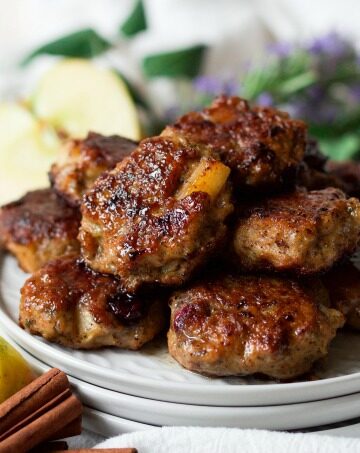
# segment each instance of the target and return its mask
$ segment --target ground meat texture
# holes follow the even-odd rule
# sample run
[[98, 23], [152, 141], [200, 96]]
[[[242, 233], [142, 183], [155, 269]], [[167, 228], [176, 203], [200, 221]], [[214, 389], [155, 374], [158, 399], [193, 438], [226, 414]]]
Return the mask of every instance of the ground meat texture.
[[322, 279], [329, 293], [332, 306], [344, 314], [348, 325], [356, 329], [360, 329], [360, 271], [351, 261], [347, 261], [333, 268], [330, 272], [325, 275]]
[[328, 269], [343, 256], [354, 251], [360, 239], [360, 202], [355, 198], [348, 199], [344, 193], [338, 189], [330, 188], [318, 191], [298, 190], [289, 194], [269, 198], [243, 209], [239, 218], [234, 237], [234, 249], [237, 256], [236, 262], [239, 267], [246, 270], [275, 271], [285, 271], [300, 274], [314, 274]]
[[105, 171], [111, 169], [134, 149], [135, 149], [138, 143], [128, 139], [116, 135], [110, 136], [103, 136], [94, 132], [90, 132], [86, 138], [82, 140], [72, 140], [68, 141], [61, 152], [58, 162], [52, 165], [49, 176], [54, 189], [70, 203], [78, 206], [83, 195], [93, 185], [95, 180]]
[[80, 213], [78, 209], [70, 206], [50, 188], [30, 192], [17, 201], [7, 204], [0, 209], [0, 241], [5, 248], [16, 257], [21, 268], [27, 272], [34, 272], [47, 262], [59, 256], [71, 254], [80, 250], [80, 245], [77, 239], [80, 223]]
[[174, 125], [169, 128], [179, 133], [184, 134], [192, 140], [212, 146], [221, 156], [224, 163], [231, 168], [234, 187], [239, 189], [260, 191], [269, 188], [282, 186], [290, 177], [294, 176], [296, 168], [303, 158], [306, 145], [306, 125], [301, 121], [291, 119], [288, 114], [272, 108], [257, 107], [251, 108], [246, 101], [237, 97], [227, 97], [223, 96], [215, 100], [211, 107], [199, 112], [190, 113], [184, 116]]
[[330, 309], [320, 304], [307, 289], [308, 283], [302, 284], [297, 281], [259, 276], [228, 276], [196, 284], [186, 290], [181, 290], [174, 294], [170, 301], [171, 313], [170, 329], [168, 335], [169, 352], [184, 368], [211, 376], [247, 375], [258, 373], [280, 379], [292, 379], [310, 370], [314, 362], [327, 354], [330, 342], [344, 322], [343, 314], [334, 309]]
[[[143, 140], [135, 151], [112, 170], [99, 178], [92, 189], [85, 195], [82, 205], [82, 223], [80, 233], [82, 253], [88, 265], [95, 270], [119, 276], [129, 291], [134, 291], [143, 283], [159, 283], [167, 285], [181, 284], [189, 278], [192, 273], [221, 244], [226, 232], [225, 220], [232, 209], [230, 198], [230, 188], [225, 176], [216, 193], [211, 195], [205, 190], [183, 191], [196, 170], [204, 162], [212, 168], [220, 165], [228, 171], [226, 167], [218, 161], [209, 148], [188, 142], [183, 137], [164, 133], [160, 136]], [[212, 183], [217, 178], [210, 178]]]
[[41, 336], [48, 340], [71, 348], [94, 349], [105, 346], [111, 346], [136, 350], [149, 341], [165, 327], [165, 309], [163, 300], [159, 297], [150, 296], [148, 297], [128, 295], [124, 290], [120, 281], [111, 276], [96, 273], [86, 267], [77, 256], [60, 258], [49, 263], [32, 275], [25, 283], [21, 291], [20, 316], [20, 325], [30, 333]]

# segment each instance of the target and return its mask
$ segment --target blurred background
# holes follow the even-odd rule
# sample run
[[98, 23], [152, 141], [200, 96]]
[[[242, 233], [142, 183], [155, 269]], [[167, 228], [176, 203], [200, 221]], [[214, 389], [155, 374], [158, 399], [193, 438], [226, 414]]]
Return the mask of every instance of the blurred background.
[[140, 112], [143, 134], [153, 134], [165, 124], [187, 110], [200, 108], [220, 93], [237, 94], [263, 105], [275, 105], [308, 122], [311, 134], [319, 140], [322, 150], [335, 159], [359, 158], [360, 154], [360, 26], [360, 6], [358, 0], [327, 1], [289, 0], [144, 0], [0, 0], [0, 98], [4, 100], [23, 99], [30, 95], [42, 74], [62, 56], [92, 59], [98, 64], [114, 70], [125, 82]]

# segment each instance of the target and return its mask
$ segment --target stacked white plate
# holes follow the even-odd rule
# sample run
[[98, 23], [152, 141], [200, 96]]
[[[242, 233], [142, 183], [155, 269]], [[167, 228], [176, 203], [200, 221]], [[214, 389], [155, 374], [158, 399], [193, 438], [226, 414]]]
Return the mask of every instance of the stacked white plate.
[[168, 355], [165, 344], [158, 342], [149, 345], [137, 352], [108, 349], [93, 351], [76, 351], [51, 344], [22, 330], [17, 324], [20, 289], [27, 275], [20, 271], [14, 259], [6, 255], [0, 263], [0, 329], [24, 350], [27, 358], [37, 370], [44, 371], [50, 367], [58, 367], [68, 373], [71, 382], [86, 406], [86, 422], [88, 427], [104, 435], [149, 428], [153, 426], [172, 425], [218, 426], [285, 430], [302, 429], [335, 423], [360, 417], [360, 334], [345, 332], [337, 336], [331, 347], [328, 359], [316, 372], [319, 380], [291, 383], [277, 383], [272, 381], [249, 378], [211, 379], [184, 370]]

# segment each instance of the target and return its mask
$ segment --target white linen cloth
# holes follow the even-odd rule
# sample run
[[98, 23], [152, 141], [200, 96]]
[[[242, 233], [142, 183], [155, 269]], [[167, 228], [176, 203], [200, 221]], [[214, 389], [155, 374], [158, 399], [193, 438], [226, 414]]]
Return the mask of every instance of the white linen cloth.
[[140, 453], [243, 453], [354, 453], [360, 452], [360, 439], [324, 436], [313, 434], [274, 432], [262, 430], [247, 430], [223, 428], [168, 427], [163, 427], [117, 436], [97, 445], [98, 448], [136, 447]]

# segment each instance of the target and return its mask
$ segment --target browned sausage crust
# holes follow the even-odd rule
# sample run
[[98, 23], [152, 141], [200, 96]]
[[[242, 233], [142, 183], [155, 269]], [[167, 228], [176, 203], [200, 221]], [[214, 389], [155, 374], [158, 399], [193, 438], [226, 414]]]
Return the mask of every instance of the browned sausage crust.
[[332, 306], [344, 314], [348, 325], [356, 329], [360, 329], [360, 270], [349, 260], [342, 264], [333, 268], [330, 272], [324, 275], [323, 279], [322, 279], [329, 293]]
[[[309, 282], [301, 283], [297, 281], [259, 276], [228, 276], [197, 284], [186, 290], [178, 291], [170, 300], [171, 318], [168, 342], [170, 353], [181, 365], [190, 370], [214, 376], [243, 375], [261, 373], [274, 378], [285, 379], [293, 378], [307, 372], [315, 361], [327, 354], [330, 342], [344, 322], [343, 315], [336, 310], [327, 308], [321, 304], [315, 295], [316, 291], [309, 291]], [[314, 281], [312, 285], [322, 285], [319, 281]]]
[[224, 221], [233, 208], [230, 202], [230, 190], [225, 178], [214, 198], [205, 191], [195, 190], [185, 194], [182, 190], [201, 163], [206, 161], [211, 166], [217, 165], [216, 157], [209, 148], [188, 142], [183, 137], [164, 133], [162, 136], [150, 138], [142, 141], [137, 149], [109, 172], [99, 178], [92, 189], [85, 195], [82, 205], [82, 222], [80, 236], [83, 255], [88, 265], [97, 271], [114, 274], [120, 277], [128, 290], [133, 291], [144, 282], [158, 282], [164, 284], [180, 284], [187, 280], [192, 272], [218, 247], [226, 232]]
[[105, 171], [111, 169], [126, 156], [130, 154], [132, 150], [136, 148], [137, 143], [131, 140], [116, 135], [110, 136], [103, 136], [94, 132], [90, 132], [86, 138], [82, 140], [71, 140], [64, 146], [58, 162], [52, 165], [49, 176], [54, 189], [70, 203], [74, 205], [79, 205], [83, 195], [93, 184], [97, 177]]
[[80, 224], [80, 213], [78, 209], [70, 206], [51, 189], [43, 189], [28, 193], [19, 200], [3, 206], [0, 210], [0, 241], [7, 250], [15, 255], [21, 268], [27, 272], [35, 271], [48, 261], [59, 256], [71, 254], [79, 251], [80, 247], [77, 237]]
[[193, 141], [209, 145], [219, 152], [225, 164], [231, 168], [236, 187], [241, 188], [261, 190], [270, 186], [278, 186], [282, 184], [289, 174], [293, 173], [303, 157], [306, 143], [306, 125], [301, 121], [291, 119], [287, 113], [270, 108], [257, 107], [251, 108], [245, 100], [237, 97], [229, 97], [221, 96], [210, 107], [201, 112], [193, 112], [184, 116], [174, 125], [169, 128], [188, 137]]
[[20, 318], [20, 325], [32, 334], [39, 335], [50, 341], [74, 348], [93, 349], [105, 346], [115, 346], [120, 348], [137, 349], [150, 340], [163, 329], [165, 322], [165, 315], [164, 304], [160, 297], [148, 296], [132, 296], [125, 293], [119, 280], [111, 276], [98, 274], [87, 268], [77, 256], [60, 258], [50, 262], [31, 276], [25, 283], [21, 291]]
[[251, 270], [290, 271], [301, 274], [312, 274], [327, 270], [343, 255], [354, 251], [360, 239], [360, 202], [355, 198], [348, 199], [340, 189], [329, 188], [319, 191], [298, 190], [289, 194], [268, 198], [261, 202], [255, 203], [241, 213], [235, 233], [234, 242], [234, 248], [238, 258], [237, 262], [241, 268]]

